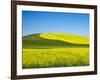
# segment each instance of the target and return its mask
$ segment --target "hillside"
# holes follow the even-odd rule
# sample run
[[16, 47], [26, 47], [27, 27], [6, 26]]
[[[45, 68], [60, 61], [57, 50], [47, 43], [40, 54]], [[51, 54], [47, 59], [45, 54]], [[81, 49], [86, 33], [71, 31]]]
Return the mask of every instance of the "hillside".
[[83, 36], [70, 34], [58, 33], [48, 33], [44, 34], [40, 34], [40, 37], [47, 39], [54, 40], [59, 40], [72, 43], [79, 44], [89, 44], [89, 39], [88, 38]]
[[41, 34], [34, 34], [28, 35], [23, 37], [23, 48], [48, 48], [63, 47], [75, 47], [73, 46], [78, 47], [84, 47], [89, 46], [89, 39], [86, 37], [81, 36], [77, 35], [70, 34], [58, 33], [45, 33]]

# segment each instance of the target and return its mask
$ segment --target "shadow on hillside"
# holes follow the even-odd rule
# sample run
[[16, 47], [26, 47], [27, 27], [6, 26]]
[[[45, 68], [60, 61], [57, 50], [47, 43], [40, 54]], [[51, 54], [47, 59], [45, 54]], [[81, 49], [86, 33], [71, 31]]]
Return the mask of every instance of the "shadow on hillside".
[[82, 47], [86, 48], [84, 47], [89, 47], [89, 44], [77, 44], [63, 41], [57, 40], [52, 40], [43, 38], [38, 35], [40, 34], [37, 34], [33, 36], [29, 36], [29, 39], [28, 37], [26, 38], [24, 37], [22, 42], [23, 46], [23, 48], [34, 48], [41, 49], [46, 48], [44, 49], [49, 48], [74, 48], [72, 47], [78, 48]]

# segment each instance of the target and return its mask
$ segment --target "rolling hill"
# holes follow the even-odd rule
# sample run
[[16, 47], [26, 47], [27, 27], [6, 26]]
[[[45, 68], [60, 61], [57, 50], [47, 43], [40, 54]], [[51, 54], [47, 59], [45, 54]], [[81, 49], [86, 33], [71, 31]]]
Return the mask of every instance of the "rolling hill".
[[52, 48], [55, 47], [53, 48], [64, 47], [82, 47], [89, 46], [89, 39], [86, 37], [78, 35], [69, 34], [61, 33], [53, 32], [51, 33], [46, 33], [34, 34], [28, 35], [23, 37], [23, 48]]
[[56, 40], [58, 40], [72, 43], [79, 44], [89, 44], [89, 39], [88, 38], [83, 36], [70, 34], [60, 33], [54, 32], [56, 33], [52, 33], [40, 34], [40, 37], [47, 39]]

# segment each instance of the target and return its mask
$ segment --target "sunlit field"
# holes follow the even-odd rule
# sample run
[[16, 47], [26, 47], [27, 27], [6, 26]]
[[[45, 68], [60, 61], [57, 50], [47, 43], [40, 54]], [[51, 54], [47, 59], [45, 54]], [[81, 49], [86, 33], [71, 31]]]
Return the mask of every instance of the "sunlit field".
[[60, 67], [64, 67], [81, 66], [88, 66], [89, 64], [89, 42], [88, 38], [82, 37], [84, 36], [79, 36], [67, 34], [55, 33], [57, 34], [53, 33], [48, 33], [50, 34], [34, 34], [23, 37], [23, 48], [22, 67], [25, 68], [43, 68]]
[[53, 49], [23, 49], [23, 68], [40, 68], [55, 67], [62, 67], [77, 66], [84, 66], [89, 65], [89, 49], [87, 48], [55, 48]]

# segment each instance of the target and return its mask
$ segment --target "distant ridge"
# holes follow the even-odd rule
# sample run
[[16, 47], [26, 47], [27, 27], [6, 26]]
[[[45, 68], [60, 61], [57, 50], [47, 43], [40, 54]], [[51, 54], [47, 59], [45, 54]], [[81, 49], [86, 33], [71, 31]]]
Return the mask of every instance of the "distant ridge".
[[55, 48], [55, 47], [57, 48], [60, 47], [58, 48], [63, 47], [88, 47], [89, 45], [89, 39], [86, 37], [81, 36], [77, 35], [69, 34], [61, 33], [57, 33], [53, 32], [55, 33], [47, 33], [33, 34], [25, 36], [22, 38], [23, 42], [22, 40], [23, 48]]

